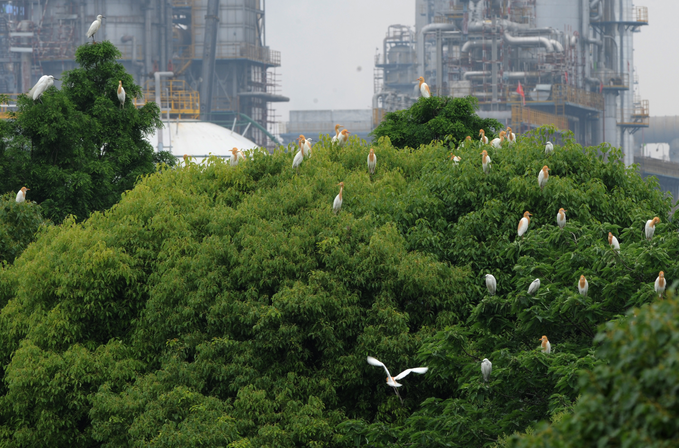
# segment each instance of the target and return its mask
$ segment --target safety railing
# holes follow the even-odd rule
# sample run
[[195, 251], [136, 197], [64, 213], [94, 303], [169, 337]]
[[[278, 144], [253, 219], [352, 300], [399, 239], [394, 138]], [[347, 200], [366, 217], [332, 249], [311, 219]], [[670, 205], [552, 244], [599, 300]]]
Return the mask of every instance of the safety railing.
[[0, 97], [3, 101], [0, 104], [0, 119], [5, 119], [9, 118], [9, 112], [16, 109], [16, 104], [19, 94], [20, 93], [0, 93]]
[[[198, 118], [200, 115], [200, 97], [199, 93], [188, 86], [184, 80], [161, 80], [160, 93], [160, 107], [164, 109], [169, 109], [170, 115], [186, 118]], [[142, 105], [150, 101], [155, 101], [155, 81], [149, 80], [145, 83], [144, 90], [144, 98], [137, 103], [137, 105]]]
[[602, 110], [604, 105], [604, 99], [602, 95], [574, 87], [569, 85], [561, 84], [554, 84], [552, 87], [551, 98], [553, 101], [566, 102], [572, 103], [599, 110]]
[[560, 130], [565, 131], [569, 130], [569, 126], [567, 118], [563, 116], [560, 116], [545, 112], [543, 112], [517, 105], [518, 106], [512, 106], [512, 120], [513, 126], [517, 129], [519, 129], [521, 124], [526, 124], [532, 127], [536, 127], [546, 125], [553, 125]]

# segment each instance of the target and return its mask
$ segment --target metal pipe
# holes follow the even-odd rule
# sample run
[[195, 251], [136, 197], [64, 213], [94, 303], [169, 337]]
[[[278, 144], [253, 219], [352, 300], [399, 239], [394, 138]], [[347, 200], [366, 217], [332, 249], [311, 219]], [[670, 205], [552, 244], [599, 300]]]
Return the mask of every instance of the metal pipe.
[[436, 53], [436, 59], [437, 57], [436, 66], [436, 95], [441, 96], [443, 89], [443, 60], [442, 41], [441, 30], [439, 29], [436, 33], [437, 42]]
[[[527, 71], [529, 72], [521, 71], [511, 72], [503, 72], [502, 77], [509, 79], [536, 78], [541, 76], [540, 72], [534, 71]], [[466, 71], [462, 76], [463, 80], [466, 80], [470, 78], [489, 77], [492, 75], [487, 71]]]
[[[510, 35], [509, 33], [505, 32], [504, 35], [504, 39], [507, 43], [511, 45], [522, 46], [543, 46], [547, 52], [554, 52], [554, 47], [553, 43], [556, 41], [542, 37], [515, 37]], [[559, 44], [559, 47], [561, 47], [561, 51], [563, 51], [563, 47]]]
[[144, 57], [145, 69], [146, 73], [151, 73], [153, 70], [152, 53], [153, 49], [152, 42], [152, 13], [151, 2], [149, 2], [145, 11], [144, 30], [144, 50], [145, 54]]
[[[154, 75], [155, 85], [154, 83], [155, 95], [155, 101], [160, 109], [161, 116], [162, 118], [161, 93], [161, 84], [160, 77], [170, 77], [174, 76], [174, 72], [155, 72]], [[163, 142], [162, 125], [157, 129], [158, 141], [158, 151], [163, 151]]]
[[207, 121], [211, 118], [212, 102], [212, 91], [214, 83], [214, 79], [217, 35], [219, 18], [219, 0], [208, 0], [207, 10], [205, 18], [205, 32], [202, 67], [202, 81], [200, 90], [201, 112], [201, 120]]
[[424, 46], [424, 37], [427, 33], [439, 30], [444, 31], [455, 31], [457, 28], [455, 24], [445, 23], [433, 23], [425, 26], [421, 29], [418, 37], [417, 46], [418, 69], [421, 76], [425, 76]]

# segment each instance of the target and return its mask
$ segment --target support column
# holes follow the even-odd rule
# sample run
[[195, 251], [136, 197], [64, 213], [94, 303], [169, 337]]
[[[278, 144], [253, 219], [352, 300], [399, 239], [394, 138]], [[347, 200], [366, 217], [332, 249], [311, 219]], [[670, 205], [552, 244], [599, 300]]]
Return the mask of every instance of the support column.
[[202, 80], [200, 91], [201, 113], [201, 120], [205, 121], [209, 121], [211, 117], [215, 64], [217, 35], [219, 20], [219, 0], [208, 0], [207, 11], [205, 19], [205, 31], [204, 46], [202, 66]]

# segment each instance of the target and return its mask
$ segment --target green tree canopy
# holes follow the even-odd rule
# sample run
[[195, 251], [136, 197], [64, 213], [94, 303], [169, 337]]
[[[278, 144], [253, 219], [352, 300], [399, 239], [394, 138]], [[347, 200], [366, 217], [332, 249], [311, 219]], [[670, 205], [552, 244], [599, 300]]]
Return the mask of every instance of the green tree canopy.
[[[584, 149], [568, 138], [550, 155], [544, 155], [545, 130], [524, 137], [512, 148], [488, 149], [493, 161], [489, 174], [483, 174], [478, 147], [462, 148], [458, 165], [449, 160], [450, 147], [440, 141], [414, 150], [395, 148], [386, 137], [374, 144], [378, 171], [370, 177], [365, 163], [369, 148], [355, 139], [340, 149], [324, 137], [297, 172], [291, 168], [293, 152], [260, 153], [234, 168], [217, 159], [148, 175], [113, 208], [78, 224], [72, 220], [46, 230], [0, 277], [0, 362], [4, 367], [0, 384], [0, 442], [5, 446], [102, 447], [162, 446], [438, 446], [483, 447], [574, 407], [582, 369], [595, 370], [608, 361], [595, 353], [597, 326], [625, 315], [630, 309], [658, 300], [652, 285], [660, 269], [670, 281], [679, 277], [679, 242], [675, 224], [667, 221], [670, 205], [653, 180], [647, 181], [622, 163], [621, 151], [604, 146]], [[404, 404], [385, 383], [383, 370], [366, 364], [368, 354], [381, 360], [395, 373], [409, 367], [429, 366], [427, 374], [406, 376], [400, 391]], [[525, 237], [517, 238], [516, 225], [526, 209], [534, 215]], [[643, 236], [644, 221], [657, 215], [662, 219], [651, 241]], [[331, 206], [341, 180], [345, 186], [341, 213], [334, 215]], [[483, 282], [486, 272], [498, 278], [498, 293], [490, 297]], [[487, 385], [481, 378], [480, 359], [493, 361], [493, 373]], [[544, 164], [552, 169], [548, 185], [541, 191], [536, 176]], [[589, 296], [579, 296], [575, 283], [581, 274], [590, 280]], [[538, 348], [542, 334], [552, 341], [553, 353], [545, 356]], [[568, 209], [568, 223], [562, 231], [555, 222], [560, 207]], [[620, 254], [611, 249], [605, 239], [610, 230], [621, 242]], [[529, 296], [525, 290], [536, 276], [543, 281], [537, 295]]]
[[377, 140], [381, 137], [388, 137], [394, 146], [401, 148], [407, 147], [417, 148], [421, 145], [426, 145], [435, 140], [450, 140], [456, 145], [463, 141], [468, 135], [474, 140], [479, 140], [479, 130], [483, 128], [490, 140], [504, 128], [500, 122], [490, 118], [482, 119], [475, 113], [478, 106], [478, 99], [470, 96], [465, 98], [440, 97], [420, 98], [413, 106], [408, 109], [387, 113], [383, 121], [373, 130], [372, 134]]
[[4, 262], [11, 264], [14, 260], [35, 238], [36, 233], [41, 226], [48, 223], [43, 217], [41, 209], [39, 205], [29, 200], [22, 203], [17, 203], [15, 193], [8, 193], [0, 197], [0, 265]]
[[[0, 192], [17, 191], [24, 185], [31, 189], [28, 198], [41, 204], [46, 217], [60, 223], [66, 215], [73, 214], [81, 221], [94, 211], [107, 209], [117, 202], [124, 191], [131, 189], [139, 176], [155, 171], [154, 161], [170, 161], [166, 154], [156, 154], [144, 137], [159, 124], [159, 110], [157, 104], [149, 102], [139, 109], [132, 103], [133, 97], [140, 97], [140, 89], [117, 60], [122, 54], [109, 42], [101, 42], [94, 45], [83, 45], [76, 50], [76, 62], [81, 66], [63, 74], [61, 91], [51, 86], [36, 102], [26, 96], [20, 96], [17, 103], [18, 110], [2, 129], [3, 141], [0, 147]], [[118, 81], [122, 81], [127, 94], [125, 107], [121, 108], [116, 93]]]

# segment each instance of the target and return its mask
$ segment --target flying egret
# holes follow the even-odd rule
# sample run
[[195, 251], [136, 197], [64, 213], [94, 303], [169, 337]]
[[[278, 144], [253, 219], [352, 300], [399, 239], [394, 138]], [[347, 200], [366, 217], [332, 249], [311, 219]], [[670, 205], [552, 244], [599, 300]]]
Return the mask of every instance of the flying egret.
[[469, 146], [471, 143], [471, 138], [470, 136], [466, 136], [465, 140], [460, 143], [457, 149], [459, 150], [464, 147], [469, 147]]
[[483, 150], [481, 154], [482, 156], [482, 165], [484, 173], [488, 174], [487, 173], [491, 167], [491, 159], [488, 155], [486, 150]]
[[495, 295], [496, 291], [497, 282], [495, 277], [491, 274], [485, 274], [485, 280], [488, 291], [490, 295]]
[[515, 133], [512, 132], [512, 128], [511, 127], [507, 127], [506, 134], [508, 143], [510, 146], [516, 143], [516, 137]]
[[295, 154], [293, 161], [292, 167], [298, 170], [298, 168], [302, 162], [304, 158], [304, 145], [301, 139], [299, 139], [298, 138], [299, 142], [300, 151]]
[[367, 158], [367, 163], [370, 174], [374, 174], [376, 166], [376, 156], [374, 152], [374, 150], [371, 146], [369, 154]]
[[652, 220], [648, 220], [645, 225], [645, 233], [647, 240], [651, 240], [653, 236], [655, 229], [655, 225], [661, 221], [658, 217], [654, 217]]
[[25, 201], [26, 195], [26, 191], [31, 190], [26, 187], [22, 187], [18, 192], [16, 196], [16, 201], [17, 203], [21, 203]]
[[539, 290], [540, 286], [540, 280], [541, 279], [537, 278], [529, 285], [528, 292], [528, 294], [532, 295], [536, 293]]
[[431, 94], [429, 86], [424, 82], [424, 77], [420, 77], [416, 80], [419, 81], [419, 89], [423, 97], [427, 98], [431, 97]]
[[655, 281], [655, 292], [659, 294], [658, 295], [660, 298], [664, 292], [666, 288], [666, 282], [663, 271], [659, 271], [659, 275]]
[[584, 275], [581, 275], [581, 276], [578, 283], [578, 289], [579, 293], [583, 296], [586, 296], [588, 291], [588, 282]]
[[553, 152], [554, 148], [552, 143], [549, 141], [548, 140], [545, 146], [545, 154], [549, 154], [549, 153]]
[[558, 213], [556, 219], [558, 226], [562, 229], [565, 227], [566, 223], [566, 216], [564, 212], [568, 211], [566, 209], [560, 208]]
[[543, 353], [550, 354], [551, 352], [551, 345], [549, 341], [548, 340], [547, 336], [543, 335], [540, 339], [542, 341], [542, 345], [541, 343]]
[[94, 37], [97, 32], [101, 26], [102, 20], [105, 17], [101, 15], [98, 15], [91, 25], [86, 34], [87, 38], [91, 38], [93, 39], [93, 43], [96, 43], [94, 39]]
[[237, 148], [233, 147], [231, 151], [232, 152], [232, 156], [230, 160], [230, 164], [231, 166], [235, 166], [239, 164], [242, 159], [244, 160], [244, 156], [242, 152]]
[[482, 144], [487, 145], [488, 143], [488, 139], [485, 135], [485, 131], [482, 129], [480, 129], [479, 134], [481, 136], [480, 140]]
[[119, 81], [119, 85], [117, 91], [117, 96], [119, 100], [122, 109], [123, 107], [124, 109], [124, 105], [126, 97], [126, 93], [122, 85], [122, 81]]
[[549, 172], [550, 170], [547, 165], [544, 165], [538, 176], [538, 183], [542, 191], [546, 185], [549, 178]]
[[333, 213], [338, 214], [341, 208], [343, 200], [342, 196], [343, 194], [343, 190], [344, 184], [345, 183], [341, 182], [337, 184], [340, 188], [339, 194], [335, 197], [333, 204]]
[[484, 358], [481, 364], [481, 371], [484, 379], [484, 383], [489, 381], [492, 370], [492, 363], [486, 358]]
[[37, 101], [47, 89], [53, 85], [55, 79], [59, 80], [51, 75], [43, 75], [33, 87], [29, 91], [27, 95], [35, 101]]
[[372, 357], [368, 356], [366, 361], [371, 365], [381, 367], [383, 367], [387, 374], [386, 383], [393, 388], [397, 396], [402, 400], [398, 392], [397, 388], [403, 385], [397, 382], [411, 373], [425, 374], [428, 370], [428, 367], [420, 367], [408, 369], [403, 371], [393, 378], [385, 365], [385, 364], [376, 359]]
[[338, 144], [339, 142], [340, 146], [344, 146], [347, 142], [348, 140], [348, 136], [349, 132], [347, 129], [343, 129], [340, 133], [338, 137]]
[[491, 145], [495, 148], [498, 149], [500, 149], [503, 141], [506, 134], [505, 131], [501, 131], [498, 138], [496, 138], [491, 141]]
[[611, 247], [615, 250], [619, 252], [620, 250], [620, 246], [618, 241], [616, 237], [611, 234], [613, 233], [609, 232], [608, 237], [608, 242]]
[[530, 223], [530, 216], [532, 216], [531, 212], [526, 211], [523, 216], [519, 222], [517, 230], [519, 238], [523, 236], [527, 230]]
[[456, 166], [461, 159], [459, 156], [453, 155], [455, 154], [451, 152], [451, 155], [450, 160], [454, 162], [454, 163]]
[[337, 124], [335, 126], [335, 130], [336, 134], [333, 138], [332, 136], [331, 142], [334, 143], [338, 142], [340, 133], [339, 128], [344, 126]]

